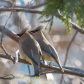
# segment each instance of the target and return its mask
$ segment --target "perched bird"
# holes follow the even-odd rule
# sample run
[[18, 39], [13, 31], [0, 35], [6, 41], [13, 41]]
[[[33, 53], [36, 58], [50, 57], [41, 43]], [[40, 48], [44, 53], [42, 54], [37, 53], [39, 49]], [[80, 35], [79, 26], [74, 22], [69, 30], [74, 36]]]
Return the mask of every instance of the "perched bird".
[[[32, 64], [34, 69], [35, 74], [35, 78], [40, 78], [39, 73], [40, 57], [41, 55], [42, 57], [41, 49], [38, 42], [34, 39], [32, 35], [28, 33], [28, 28], [23, 29], [19, 34], [16, 34], [20, 37], [19, 40], [19, 50], [20, 54], [22, 57], [24, 59]], [[18, 36], [13, 36], [16, 37]]]
[[58, 54], [55, 49], [49, 42], [45, 37], [41, 30], [42, 28], [42, 26], [40, 26], [35, 29], [31, 31], [28, 31], [38, 42], [41, 48], [43, 55], [44, 60], [52, 62], [54, 62], [59, 66], [61, 71], [64, 72], [61, 65], [58, 55]]

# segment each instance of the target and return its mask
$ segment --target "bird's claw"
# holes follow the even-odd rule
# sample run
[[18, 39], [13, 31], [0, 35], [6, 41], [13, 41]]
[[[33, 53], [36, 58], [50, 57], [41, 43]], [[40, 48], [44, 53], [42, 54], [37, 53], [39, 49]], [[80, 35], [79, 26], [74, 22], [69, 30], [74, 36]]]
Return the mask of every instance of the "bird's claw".
[[35, 76], [35, 78], [40, 78], [40, 76]]
[[64, 72], [64, 70], [61, 70], [61, 72]]

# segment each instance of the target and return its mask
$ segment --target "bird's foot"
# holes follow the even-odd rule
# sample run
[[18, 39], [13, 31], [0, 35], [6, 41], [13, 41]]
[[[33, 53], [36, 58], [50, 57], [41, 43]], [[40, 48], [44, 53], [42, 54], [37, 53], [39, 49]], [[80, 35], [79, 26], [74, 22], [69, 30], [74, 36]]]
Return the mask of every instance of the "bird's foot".
[[40, 76], [35, 76], [35, 78], [40, 78]]
[[64, 72], [64, 70], [61, 70], [61, 72]]

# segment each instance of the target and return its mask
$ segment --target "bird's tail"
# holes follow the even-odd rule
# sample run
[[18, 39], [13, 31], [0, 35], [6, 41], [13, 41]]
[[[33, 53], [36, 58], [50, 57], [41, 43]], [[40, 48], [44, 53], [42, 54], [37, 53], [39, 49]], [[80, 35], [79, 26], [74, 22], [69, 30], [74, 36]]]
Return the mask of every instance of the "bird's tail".
[[34, 71], [35, 75], [35, 78], [40, 78], [39, 73], [39, 66], [34, 63], [33, 64]]
[[61, 71], [64, 72], [63, 67], [62, 69], [61, 63], [57, 60], [59, 59], [55, 59], [56, 64], [59, 66]]

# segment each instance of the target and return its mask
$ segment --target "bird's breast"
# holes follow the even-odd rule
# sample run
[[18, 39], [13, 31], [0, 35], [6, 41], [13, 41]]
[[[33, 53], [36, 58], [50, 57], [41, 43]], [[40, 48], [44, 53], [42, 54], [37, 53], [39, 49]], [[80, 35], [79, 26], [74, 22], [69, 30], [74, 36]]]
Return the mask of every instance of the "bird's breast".
[[51, 56], [49, 56], [46, 52], [42, 51], [43, 57], [45, 61], [53, 62], [54, 61]]

